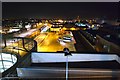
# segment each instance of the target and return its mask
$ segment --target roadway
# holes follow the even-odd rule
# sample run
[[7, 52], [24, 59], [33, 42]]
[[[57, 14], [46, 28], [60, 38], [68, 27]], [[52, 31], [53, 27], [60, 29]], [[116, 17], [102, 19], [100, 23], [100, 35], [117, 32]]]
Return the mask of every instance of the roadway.
[[64, 45], [60, 44], [60, 41], [59, 43], [58, 39], [60, 35], [57, 35], [59, 34], [54, 32], [45, 33], [48, 35], [44, 36], [46, 35], [39, 35], [39, 37], [40, 38], [36, 41], [39, 42], [37, 41], [40, 40], [41, 36], [45, 38], [40, 42], [38, 44], [38, 52], [52, 52], [63, 51], [63, 50], [65, 47], [69, 48], [70, 51], [76, 51], [75, 46], [74, 48], [74, 43], [73, 42], [65, 43]]
[[[51, 32], [39, 33], [41, 34], [37, 36], [33, 39], [37, 41], [37, 51], [40, 52], [51, 52], [64, 51], [62, 50], [66, 47], [69, 48], [70, 51], [74, 51], [77, 52], [75, 51], [80, 52], [78, 51], [82, 52], [80, 51], [85, 52], [89, 52], [90, 51], [85, 45], [82, 41], [84, 41], [81, 39], [83, 38], [79, 36], [81, 35], [77, 33], [78, 31], [77, 32], [75, 31], [73, 32], [74, 36], [73, 39], [74, 37], [76, 41], [76, 45], [74, 41], [70, 42], [65, 42], [65, 44], [60, 44], [60, 41], [59, 43], [58, 38], [65, 35], [65, 34], [60, 35], [56, 32]], [[23, 56], [27, 53], [23, 51], [24, 50], [21, 43], [23, 42], [20, 41], [18, 42], [14, 42], [10, 43], [9, 47], [8, 45], [8, 48], [4, 49], [9, 51], [11, 51], [9, 50], [17, 52], [22, 56]], [[11, 45], [14, 46], [15, 46], [17, 47], [15, 48], [20, 47], [18, 48], [22, 50], [18, 50], [11, 48], [9, 48]], [[20, 36], [22, 35], [24, 34], [20, 34]], [[26, 32], [27, 33], [30, 31]], [[26, 47], [27, 49], [27, 44]]]
[[89, 42], [80, 32], [81, 31], [73, 31], [73, 34], [75, 38], [77, 44], [75, 44], [76, 50], [78, 52], [96, 52], [94, 48], [93, 47]]
[[[76, 30], [75, 32], [73, 31], [74, 36], [73, 39], [75, 38], [76, 41], [74, 41], [74, 40], [71, 42], [64, 42], [64, 44], [60, 44], [60, 41], [59, 43], [58, 38], [65, 35], [66, 34], [59, 35], [59, 33], [57, 32], [50, 32], [40, 33], [38, 36], [34, 35], [37, 36], [33, 39], [37, 41], [37, 51], [40, 52], [51, 52], [64, 51], [62, 50], [66, 47], [69, 48], [70, 51], [76, 51], [74, 52], [78, 51], [76, 52], [82, 51], [87, 52], [91, 51], [86, 48], [87, 45], [84, 44], [82, 38], [81, 36], [80, 38], [80, 34], [76, 33]], [[35, 29], [28, 30], [27, 32], [24, 32], [17, 35], [13, 35], [15, 36], [18, 37], [16, 36], [23, 37], [28, 37], [26, 36], [30, 35], [29, 37], [33, 35], [31, 34], [37, 30], [39, 29], [37, 28]], [[17, 42], [12, 42], [14, 43], [9, 42], [9, 46], [11, 46], [11, 44], [17, 47], [17, 46], [21, 48], [22, 49], [24, 48], [19, 46], [22, 46], [20, 41], [19, 43]], [[27, 53], [25, 53], [21, 50], [17, 50], [13, 49], [14, 51], [19, 52], [20, 55], [23, 56], [26, 54]], [[5, 49], [8, 50], [8, 48]], [[43, 25], [39, 26], [40, 27]], [[29, 45], [28, 47], [30, 47]], [[75, 43], [76, 42], [76, 45]], [[10, 49], [11, 51], [11, 48]]]
[[[14, 38], [16, 39], [7, 39], [6, 41], [7, 47], [6, 47], [1, 51], [6, 52], [10, 52], [16, 54], [20, 54], [18, 55], [23, 56], [27, 54], [26, 50], [23, 48], [22, 40], [20, 39]], [[25, 32], [19, 33], [20, 34], [16, 34], [12, 37], [25, 37], [29, 36], [34, 32], [38, 30], [38, 28], [34, 29], [31, 29]], [[33, 43], [32, 41], [29, 41], [25, 39], [26, 40], [24, 40], [26, 44], [24, 44], [26, 49], [29, 50], [31, 50], [33, 46], [32, 42]], [[4, 48], [4, 43], [0, 43], [2, 48], [3, 46]]]
[[[3, 52], [10, 52], [15, 54], [19, 54], [20, 56], [23, 56], [27, 54], [26, 50], [23, 48], [22, 41], [18, 39], [16, 39], [14, 40], [14, 39], [8, 39], [6, 40], [7, 47], [6, 47], [2, 50]], [[25, 31], [21, 33], [17, 33], [13, 35], [13, 37], [27, 37], [27, 38], [30, 38], [31, 36], [36, 36], [37, 34], [36, 34], [39, 30], [40, 27], [42, 27], [43, 25], [45, 25], [45, 24], [40, 24], [40, 25], [37, 25], [37, 28], [34, 29], [30, 29], [30, 30]], [[33, 46], [33, 44], [31, 44], [31, 41], [29, 42], [27, 40], [24, 40], [27, 44], [25, 44], [25, 47], [28, 50], [32, 49]], [[4, 47], [4, 43], [1, 42], [0, 44], [0, 48], [3, 48]], [[50, 24], [46, 24], [46, 25], [51, 26]], [[36, 32], [36, 33], [33, 32]], [[34, 34], [33, 33], [34, 33]], [[37, 38], [36, 38], [37, 39]]]

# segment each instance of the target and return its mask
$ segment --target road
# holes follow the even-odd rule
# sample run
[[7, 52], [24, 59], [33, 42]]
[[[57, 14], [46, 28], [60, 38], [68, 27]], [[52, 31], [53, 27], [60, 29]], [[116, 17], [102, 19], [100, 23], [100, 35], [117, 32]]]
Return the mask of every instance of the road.
[[[20, 54], [18, 55], [23, 56], [27, 54], [26, 50], [23, 48], [22, 39], [18, 39], [16, 38], [14, 39], [7, 39], [6, 41], [7, 47], [5, 47], [2, 51], [6, 52], [10, 52], [16, 54]], [[32, 29], [30, 30], [29, 30], [25, 32], [18, 34], [14, 35], [14, 37], [28, 37], [26, 36], [30, 35], [38, 29]], [[33, 42], [26, 39], [23, 41], [27, 44], [24, 44], [26, 49], [28, 50], [28, 51], [32, 49], [33, 45]], [[1, 48], [4, 47], [4, 43], [0, 43], [1, 47], [0, 45]]]
[[[79, 52], [80, 51], [84, 52], [88, 52], [92, 51], [89, 49], [88, 51], [88, 49], [83, 42], [85, 40], [82, 40], [79, 34], [75, 32], [73, 32], [74, 36], [73, 39], [74, 39], [72, 42], [64, 42], [64, 44], [61, 44], [58, 40], [58, 38], [65, 35], [65, 34], [60, 35], [56, 32], [47, 32], [43, 33], [39, 33], [41, 34], [37, 36], [35, 35], [36, 37], [33, 39], [37, 41], [37, 51], [40, 52], [51, 52], [64, 51], [62, 50], [66, 47], [69, 48], [70, 51], [74, 51], [77, 52], [75, 51]], [[30, 35], [29, 37], [31, 37], [33, 32], [35, 32], [38, 28], [34, 29], [32, 29], [26, 32], [22, 33], [18, 35], [14, 35], [17, 37], [17, 36], [22, 37], [27, 37], [29, 35]], [[19, 44], [14, 42], [14, 43], [9, 42], [11, 43], [11, 44], [15, 46], [19, 46], [20, 47], [21, 45], [21, 41]], [[16, 51], [22, 56], [23, 56], [27, 53], [23, 53], [23, 50], [22, 52], [19, 50]], [[23, 47], [20, 48], [23, 49]], [[29, 45], [28, 48], [30, 47]], [[75, 40], [77, 41], [73, 41]], [[76, 44], [74, 43], [76, 42]], [[26, 46], [27, 48], [27, 45]]]
[[[75, 46], [74, 48], [74, 43], [72, 42], [69, 43], [65, 43], [65, 45], [60, 44], [58, 40], [59, 35], [57, 33], [53, 32], [49, 32], [49, 34], [48, 32], [45, 38], [44, 36], [44, 40], [42, 42], [38, 43], [38, 52], [50, 52], [63, 51], [63, 50], [65, 47], [69, 48], [70, 51], [76, 51]], [[42, 36], [43, 36], [43, 35], [42, 34]], [[39, 38], [40, 38], [40, 37], [39, 36]], [[38, 38], [38, 40], [39, 40], [39, 39]], [[37, 40], [37, 42], [38, 42], [38, 41]]]
[[87, 40], [88, 39], [83, 38], [85, 37], [79, 32], [81, 31], [73, 31], [73, 34], [75, 38], [77, 44], [75, 44], [76, 50], [78, 52], [95, 52], [94, 48], [91, 46]]

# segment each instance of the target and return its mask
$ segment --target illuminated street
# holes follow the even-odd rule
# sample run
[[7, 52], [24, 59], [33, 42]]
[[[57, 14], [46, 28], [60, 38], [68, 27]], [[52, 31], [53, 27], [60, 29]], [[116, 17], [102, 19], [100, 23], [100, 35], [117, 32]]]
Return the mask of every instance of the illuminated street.
[[32, 49], [32, 45], [33, 45], [31, 41], [28, 42], [26, 39], [25, 44], [26, 42], [25, 47], [25, 49], [23, 47], [22, 40], [17, 40], [15, 43], [14, 40], [11, 40], [11, 41], [7, 43], [7, 48], [6, 46], [3, 50], [3, 52], [7, 52], [11, 53], [14, 52], [14, 54], [18, 54], [22, 57], [27, 54], [27, 51], [26, 50], [31, 50]]
[[[58, 40], [59, 35], [57, 33], [51, 32], [49, 33], [47, 33], [46, 38], [45, 36], [44, 40], [39, 43], [38, 44], [38, 52], [50, 52], [63, 51], [64, 48], [67, 47], [71, 50], [69, 51], [76, 51], [74, 45], [74, 43], [73, 42], [69, 43], [65, 43], [64, 45], [60, 44]], [[44, 36], [43, 34], [42, 36]], [[40, 38], [40, 37], [39, 36], [39, 38]]]
[[119, 17], [120, 12], [119, 7], [120, 9], [120, 2], [81, 2], [74, 2], [74, 0], [71, 2], [32, 2], [9, 2], [5, 2], [4, 1], [0, 3], [2, 15], [0, 28], [0, 51], [1, 49], [0, 56], [0, 80], [58, 80], [120, 80], [120, 22], [120, 15]]

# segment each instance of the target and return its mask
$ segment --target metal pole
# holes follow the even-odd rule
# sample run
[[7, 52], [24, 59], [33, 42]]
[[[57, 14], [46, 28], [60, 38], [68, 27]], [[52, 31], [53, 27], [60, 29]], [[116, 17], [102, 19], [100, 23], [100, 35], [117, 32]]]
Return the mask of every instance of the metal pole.
[[68, 80], [68, 56], [66, 56], [66, 80]]

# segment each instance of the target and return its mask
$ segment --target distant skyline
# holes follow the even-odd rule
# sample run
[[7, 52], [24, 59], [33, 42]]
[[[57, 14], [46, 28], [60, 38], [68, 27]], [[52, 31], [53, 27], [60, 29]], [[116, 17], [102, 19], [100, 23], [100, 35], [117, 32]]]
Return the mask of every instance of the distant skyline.
[[5, 18], [59, 18], [63, 19], [63, 18], [67, 19], [71, 18], [69, 19], [77, 18], [77, 16], [81, 16], [79, 17], [83, 19], [96, 18], [100, 18], [115, 19], [119, 17], [119, 7], [118, 2], [3, 2], [2, 5], [2, 17]]

